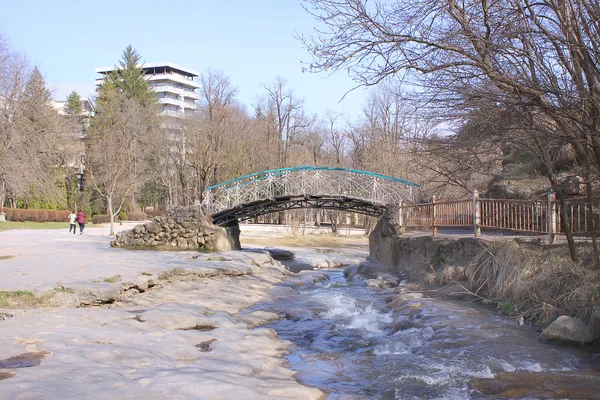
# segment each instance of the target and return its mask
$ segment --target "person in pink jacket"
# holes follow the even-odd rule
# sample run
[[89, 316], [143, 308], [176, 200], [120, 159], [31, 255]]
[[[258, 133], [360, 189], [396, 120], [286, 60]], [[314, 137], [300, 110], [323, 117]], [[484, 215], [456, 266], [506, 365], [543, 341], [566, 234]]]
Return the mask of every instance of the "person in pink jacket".
[[85, 222], [86, 214], [81, 210], [80, 210], [77, 215], [77, 221], [79, 225], [80, 231], [80, 235], [82, 235], [85, 227]]

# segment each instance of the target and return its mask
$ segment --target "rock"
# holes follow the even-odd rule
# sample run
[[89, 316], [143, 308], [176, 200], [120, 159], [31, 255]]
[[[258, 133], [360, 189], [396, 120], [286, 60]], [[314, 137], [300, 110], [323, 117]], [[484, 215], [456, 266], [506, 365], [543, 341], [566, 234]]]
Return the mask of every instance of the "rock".
[[157, 234], [161, 232], [162, 228], [162, 227], [159, 223], [155, 222], [151, 222], [147, 224], [146, 223], [146, 228], [147, 232], [154, 234]]
[[393, 300], [388, 303], [386, 307], [392, 310], [398, 309], [402, 307], [408, 303], [408, 300], [406, 299], [402, 296], [394, 296]]
[[273, 259], [278, 260], [290, 260], [295, 258], [295, 254], [292, 252], [288, 250], [281, 249], [270, 247], [266, 247], [265, 250], [267, 250]]
[[48, 298], [44, 303], [45, 306], [53, 307], [68, 308], [75, 308], [79, 306], [80, 302], [78, 296], [74, 293], [66, 291], [58, 291]]
[[369, 279], [365, 281], [366, 286], [370, 287], [381, 288], [388, 288], [392, 286], [391, 284], [380, 277], [376, 278], [378, 279]]
[[75, 294], [78, 298], [81, 305], [94, 305], [114, 302], [118, 297], [120, 293], [119, 286], [106, 283], [99, 283], [97, 284], [92, 283], [85, 285], [79, 284], [74, 290]]
[[540, 339], [577, 343], [581, 344], [585, 343], [589, 343], [594, 340], [594, 336], [589, 326], [582, 319], [566, 316], [560, 316], [540, 333]]
[[224, 228], [213, 225], [209, 217], [205, 215], [196, 207], [169, 210], [167, 216], [155, 218], [152, 222], [136, 226], [131, 230], [118, 233], [115, 240], [110, 243], [111, 247], [146, 246], [166, 245], [177, 248], [185, 249], [201, 247], [211, 250], [221, 251], [233, 249], [237, 250], [241, 249], [239, 241], [239, 227], [235, 224]]
[[282, 260], [282, 262], [288, 270], [292, 272], [297, 272], [295, 273], [305, 270], [314, 270], [314, 265], [306, 260], [301, 260], [294, 259], [290, 260]]
[[399, 316], [391, 323], [389, 328], [388, 335], [391, 335], [399, 331], [400, 331], [412, 328], [422, 328], [424, 325], [413, 321], [409, 318], [405, 316]]
[[150, 285], [150, 277], [145, 275], [142, 275], [137, 277], [134, 285], [140, 292], [144, 292], [147, 291]]
[[419, 300], [423, 298], [423, 294], [422, 293], [414, 292], [412, 293], [405, 293], [403, 297], [408, 300]]

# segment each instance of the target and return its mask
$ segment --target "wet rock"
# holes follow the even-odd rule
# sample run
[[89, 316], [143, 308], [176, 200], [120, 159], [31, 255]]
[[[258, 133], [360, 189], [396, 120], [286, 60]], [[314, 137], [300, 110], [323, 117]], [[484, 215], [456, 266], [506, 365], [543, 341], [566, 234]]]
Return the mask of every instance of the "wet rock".
[[295, 259], [291, 260], [282, 260], [282, 262], [289, 271], [298, 273], [298, 272], [306, 270], [314, 270], [315, 266], [311, 263], [305, 260], [300, 260]]
[[45, 358], [51, 354], [51, 353], [45, 350], [37, 351], [23, 353], [6, 359], [0, 360], [0, 369], [9, 369], [26, 368], [40, 365], [41, 361]]
[[409, 318], [405, 316], [399, 316], [391, 323], [389, 329], [388, 334], [391, 335], [399, 331], [400, 331], [412, 328], [422, 328], [424, 325], [413, 321]]
[[391, 287], [391, 284], [390, 284], [386, 281], [380, 278], [376, 278], [378, 279], [369, 279], [365, 281], [365, 285], [369, 287], [380, 288], [380, 289], [387, 288]]
[[295, 254], [292, 251], [281, 249], [270, 247], [266, 247], [265, 250], [267, 250], [273, 259], [278, 260], [290, 260], [295, 258]]
[[408, 303], [408, 300], [401, 296], [395, 296], [393, 300], [388, 303], [386, 307], [391, 310], [399, 309]]
[[252, 328], [266, 324], [280, 319], [279, 315], [274, 313], [261, 310], [250, 313], [238, 316], [240, 320], [247, 323], [250, 329]]
[[582, 344], [583, 343], [589, 343], [594, 340], [594, 336], [589, 326], [582, 319], [566, 316], [560, 316], [546, 328], [541, 332], [540, 337], [541, 339], [557, 341], [570, 342]]
[[404, 298], [408, 300], [418, 300], [423, 298], [423, 294], [422, 293], [414, 292], [412, 293], [407, 293], [403, 295]]
[[204, 352], [209, 352], [212, 350], [210, 346], [210, 344], [218, 340], [216, 339], [211, 339], [206, 341], [193, 345], [198, 348], [199, 351]]

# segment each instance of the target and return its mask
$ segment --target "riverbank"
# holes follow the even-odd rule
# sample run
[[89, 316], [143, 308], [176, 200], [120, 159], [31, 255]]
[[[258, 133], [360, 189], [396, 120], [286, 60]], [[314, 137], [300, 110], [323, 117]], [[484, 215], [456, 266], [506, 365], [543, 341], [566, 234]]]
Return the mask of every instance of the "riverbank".
[[593, 269], [591, 249], [587, 243], [579, 243], [582, 258], [580, 262], [571, 262], [566, 245], [546, 245], [542, 242], [515, 238], [478, 239], [470, 237], [457, 238], [422, 236], [418, 237], [399, 235], [391, 225], [384, 222], [375, 229], [370, 238], [370, 258], [372, 262], [418, 286], [430, 295], [478, 300], [486, 304], [496, 304], [499, 311], [513, 316], [521, 322], [529, 321], [543, 328], [562, 316], [576, 317], [583, 321], [585, 341], [600, 337], [600, 310], [598, 306], [598, 285], [600, 281], [600, 272]]
[[[0, 284], [0, 292], [29, 291], [39, 297], [46, 296], [42, 307], [26, 309], [3, 309], [0, 334], [0, 392], [7, 398], [132, 398], [169, 399], [190, 398], [313, 399], [322, 398], [323, 392], [299, 384], [283, 359], [289, 342], [279, 340], [274, 330], [258, 326], [279, 318], [278, 314], [246, 311], [258, 301], [268, 301], [269, 290], [292, 274], [266, 251], [255, 248], [249, 251], [216, 253], [135, 251], [109, 248], [106, 233], [100, 228], [87, 230], [83, 236], [51, 231], [19, 231], [1, 232], [0, 265], [6, 278]], [[331, 253], [318, 256], [333, 260], [342, 255]]]

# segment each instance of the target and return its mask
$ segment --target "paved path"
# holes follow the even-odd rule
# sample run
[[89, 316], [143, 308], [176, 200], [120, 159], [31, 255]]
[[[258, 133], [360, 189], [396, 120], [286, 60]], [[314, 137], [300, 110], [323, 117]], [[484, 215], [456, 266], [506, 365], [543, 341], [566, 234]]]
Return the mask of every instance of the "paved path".
[[[161, 252], [142, 250], [135, 251], [110, 248], [109, 243], [114, 237], [108, 236], [109, 230], [108, 225], [100, 227], [86, 227], [83, 235], [68, 234], [68, 227], [63, 230], [50, 229], [46, 230], [9, 230], [0, 232], [0, 256], [14, 256], [9, 259], [0, 260], [0, 290], [19, 290], [46, 291], [58, 285], [69, 286], [87, 284], [93, 281], [103, 285], [104, 279], [119, 275], [123, 278], [134, 278], [143, 272], [151, 273], [185, 265], [190, 258], [191, 252]], [[132, 228], [136, 223], [128, 223], [116, 226], [120, 230]]]

